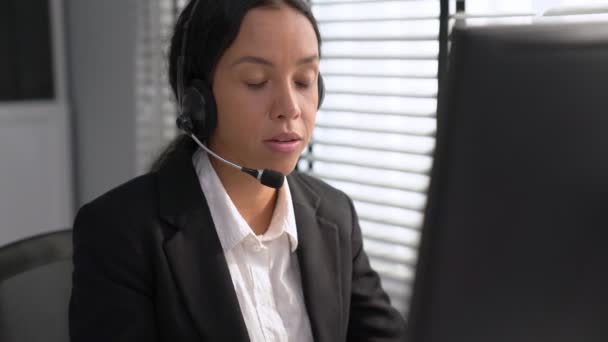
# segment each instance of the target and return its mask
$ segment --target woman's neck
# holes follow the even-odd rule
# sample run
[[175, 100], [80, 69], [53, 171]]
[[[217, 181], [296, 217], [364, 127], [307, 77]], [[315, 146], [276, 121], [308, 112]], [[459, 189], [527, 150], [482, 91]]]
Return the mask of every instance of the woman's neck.
[[260, 184], [256, 179], [219, 161], [214, 158], [210, 158], [211, 164], [236, 208], [257, 236], [263, 234], [267, 231], [274, 211], [278, 190]]

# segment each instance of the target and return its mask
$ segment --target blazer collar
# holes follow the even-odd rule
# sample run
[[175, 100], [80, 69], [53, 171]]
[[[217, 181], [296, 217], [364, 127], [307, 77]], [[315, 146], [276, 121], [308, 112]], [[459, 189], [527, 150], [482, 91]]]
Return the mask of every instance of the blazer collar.
[[179, 152], [174, 158], [158, 171], [159, 205], [161, 217], [177, 229], [175, 233], [166, 240], [163, 247], [177, 285], [183, 296], [186, 305], [201, 335], [208, 341], [250, 341], [221, 245], [214, 226], [208, 206], [200, 187], [192, 162], [190, 153]]
[[[221, 245], [191, 160], [192, 152], [180, 152], [158, 172], [159, 206], [161, 217], [177, 229], [165, 242], [164, 250], [178, 287], [182, 293], [187, 307], [202, 336], [214, 341], [250, 341]], [[298, 247], [296, 251], [299, 262], [304, 296], [315, 342], [331, 342], [343, 339], [339, 334], [346, 327], [341, 327], [342, 317], [342, 296], [340, 248], [337, 225], [317, 215], [321, 197], [297, 175], [289, 175], [287, 179], [290, 187], [298, 233]]]
[[340, 332], [345, 330], [339, 323], [344, 322], [342, 315], [344, 307], [342, 301], [343, 288], [340, 280], [341, 266], [340, 254], [341, 248], [339, 241], [338, 227], [332, 222], [323, 218], [318, 211], [320, 203], [320, 196], [313, 190], [297, 174], [287, 177], [290, 186], [298, 231], [299, 242], [297, 253], [301, 274], [303, 291], [315, 342], [330, 342], [343, 340], [345, 336], [340, 336]]

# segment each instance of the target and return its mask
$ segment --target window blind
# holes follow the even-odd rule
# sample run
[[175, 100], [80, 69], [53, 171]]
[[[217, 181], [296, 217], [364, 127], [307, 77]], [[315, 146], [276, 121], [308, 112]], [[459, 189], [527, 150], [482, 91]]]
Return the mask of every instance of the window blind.
[[347, 193], [354, 200], [364, 238], [364, 247], [372, 265], [382, 278], [383, 285], [396, 308], [406, 315], [416, 260], [434, 146], [438, 64], [440, 1], [429, 1], [380, 0], [373, 1], [341, 0], [313, 0], [313, 12], [318, 20], [323, 41], [321, 68], [327, 91], [325, 101], [319, 112], [312, 142], [299, 164], [300, 169], [322, 179]]
[[168, 49], [174, 23], [177, 8], [184, 1], [168, 0], [157, 0], [153, 1], [137, 1], [137, 16], [135, 74], [136, 93], [135, 136], [135, 167], [137, 174], [146, 173], [154, 159], [176, 134], [175, 122], [176, 104], [169, 86], [167, 70], [168, 60]]

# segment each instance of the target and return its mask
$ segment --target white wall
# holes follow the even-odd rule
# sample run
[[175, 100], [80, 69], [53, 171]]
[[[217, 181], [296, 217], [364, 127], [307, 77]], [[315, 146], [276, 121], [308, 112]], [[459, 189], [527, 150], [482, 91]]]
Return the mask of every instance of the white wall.
[[69, 85], [75, 129], [75, 145], [77, 185], [76, 202], [77, 208], [113, 187], [131, 178], [135, 174], [134, 151], [134, 49], [136, 21], [135, 0], [66, 0], [66, 14], [69, 69]]

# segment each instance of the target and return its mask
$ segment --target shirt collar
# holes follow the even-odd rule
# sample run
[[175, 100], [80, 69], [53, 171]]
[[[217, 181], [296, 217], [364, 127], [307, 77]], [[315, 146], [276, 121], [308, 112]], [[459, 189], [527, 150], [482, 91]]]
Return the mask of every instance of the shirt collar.
[[276, 204], [267, 233], [257, 237], [247, 223], [240, 214], [227, 193], [209, 160], [207, 153], [199, 148], [192, 157], [193, 163], [203, 192], [207, 201], [223, 251], [231, 250], [248, 236], [253, 236], [260, 242], [272, 240], [286, 233], [289, 239], [291, 253], [296, 250], [298, 243], [297, 231], [291, 194], [289, 188], [288, 182], [284, 182], [278, 193]]

